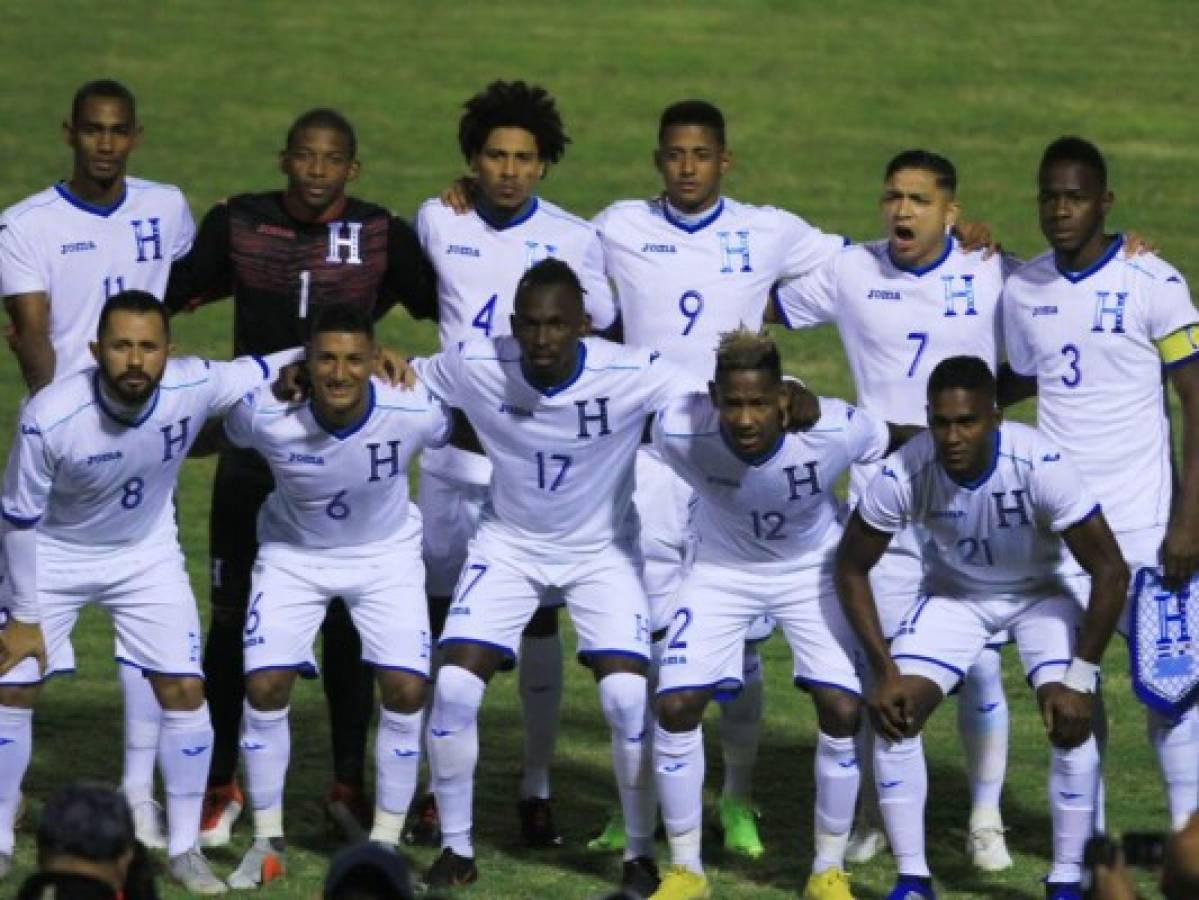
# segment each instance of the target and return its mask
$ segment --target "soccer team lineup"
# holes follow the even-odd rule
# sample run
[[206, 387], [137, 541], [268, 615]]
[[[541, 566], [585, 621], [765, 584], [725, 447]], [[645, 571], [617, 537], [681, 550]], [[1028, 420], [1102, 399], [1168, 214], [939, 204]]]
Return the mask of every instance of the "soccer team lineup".
[[[925, 846], [946, 839], [924, 824], [931, 785], [921, 733], [935, 710], [955, 706], [970, 805], [960, 811], [969, 862], [984, 878], [1012, 867], [1001, 806], [1009, 736], [1017, 718], [1041, 722], [1049, 792], [1041, 792], [1045, 897], [1082, 898], [1086, 841], [1105, 830], [1105, 692], [1135, 690], [1137, 714], [1112, 725], [1146, 734], [1163, 831], [1184, 832], [1199, 806], [1199, 605], [1187, 602], [1199, 561], [1199, 318], [1184, 277], [1143, 238], [1104, 227], [1113, 202], [1103, 150], [1082, 136], [1048, 136], [1034, 172], [1044, 253], [1019, 260], [959, 212], [955, 164], [934, 149], [898, 148], [879, 176], [881, 236], [831, 234], [781, 208], [739, 202], [721, 191], [730, 160], [724, 114], [708, 100], [663, 98], [654, 154], [661, 194], [613, 202], [588, 222], [538, 195], [541, 182], [570, 144], [553, 94], [524, 80], [490, 82], [460, 106], [457, 139], [469, 176], [436, 186], [410, 222], [352, 194], [359, 167], [355, 126], [334, 108], [303, 109], [280, 140], [281, 189], [230, 195], [194, 221], [181, 188], [126, 174], [141, 133], [134, 93], [103, 78], [63, 98], [71, 174], [0, 215], [0, 285], [24, 389], [0, 494], [4, 577], [0, 592], [0, 886], [10, 884], [37, 708], [45, 680], [76, 669], [71, 635], [83, 606], [97, 605], [111, 618], [124, 714], [121, 785], [140, 839], [184, 891], [207, 896], [289, 881], [284, 796], [292, 745], [288, 711], [297, 677], [325, 679], [334, 749], [327, 813], [348, 839], [436, 850], [415, 878], [425, 890], [487, 896], [488, 868], [473, 844], [476, 773], [496, 735], [478, 728], [492, 679], [516, 678], [522, 714], [506, 723], [503, 740], [523, 745], [512, 828], [529, 854], [564, 847], [559, 816], [571, 792], [551, 789], [570, 622], [610, 740], [610, 819], [597, 822], [589, 849], [614, 857], [612, 890], [662, 900], [713, 897], [722, 860], [791, 854], [809, 900], [851, 899], [853, 867], [890, 855], [896, 872], [887, 900], [930, 898], [955, 886], [930, 868]], [[816, 722], [812, 769], [794, 767], [776, 790], [810, 795], [811, 843], [764, 844], [753, 797], [763, 718], [764, 642], [789, 646], [797, 702]], [[214, 455], [205, 630], [180, 543], [175, 491], [186, 459]], [[853, 397], [819, 396], [791, 375], [775, 335], [833, 326], [852, 375]], [[172, 326], [207, 304], [232, 300], [232, 361], [172, 355]], [[376, 324], [397, 308], [436, 325], [440, 351], [423, 357], [375, 336]], [[716, 815], [724, 855], [706, 861], [704, 712], [723, 754]], [[1129, 644], [1125, 681], [1102, 687], [1100, 662], [1112, 642]], [[204, 853], [230, 844], [238, 820], [254, 837], [231, 867]], [[1003, 654], [1017, 660], [1029, 690], [1005, 696]], [[1005, 419], [1003, 408], [1032, 399], [1036, 427]]]

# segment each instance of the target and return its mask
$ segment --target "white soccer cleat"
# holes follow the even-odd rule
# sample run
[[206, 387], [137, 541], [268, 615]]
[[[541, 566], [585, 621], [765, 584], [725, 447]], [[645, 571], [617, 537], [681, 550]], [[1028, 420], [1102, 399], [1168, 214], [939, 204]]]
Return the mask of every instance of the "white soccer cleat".
[[147, 848], [161, 850], [167, 847], [163, 810], [160, 804], [151, 799], [140, 802], [132, 810], [136, 838]]
[[202, 895], [218, 895], [227, 893], [229, 887], [214, 874], [198, 846], [168, 860], [168, 870], [171, 876], [190, 893]]
[[849, 839], [845, 853], [845, 862], [855, 864], [862, 864], [868, 862], [881, 852], [887, 849], [888, 843], [885, 833], [881, 829], [871, 826], [864, 826], [859, 828], [855, 828]]
[[253, 889], [282, 878], [286, 872], [282, 838], [255, 838], [236, 869], [229, 876], [227, 885], [238, 890]]
[[1013, 862], [1007, 849], [1002, 825], [983, 825], [971, 829], [967, 837], [966, 849], [974, 866], [982, 871], [991, 872], [1001, 871], [1011, 867]]

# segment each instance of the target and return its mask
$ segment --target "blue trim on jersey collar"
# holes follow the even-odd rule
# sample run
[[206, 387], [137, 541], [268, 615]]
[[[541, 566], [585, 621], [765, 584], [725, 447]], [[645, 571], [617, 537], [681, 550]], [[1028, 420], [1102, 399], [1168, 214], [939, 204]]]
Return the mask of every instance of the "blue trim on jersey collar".
[[956, 484], [969, 490], [974, 490], [986, 483], [995, 471], [1000, 455], [1001, 432], [996, 430], [994, 437], [992, 456], [990, 462], [984, 471], [975, 479], [968, 481], [961, 481], [946, 472], [949, 478]]
[[93, 372], [92, 381], [93, 392], [97, 403], [102, 412], [114, 421], [124, 427], [136, 428], [145, 422], [152, 414], [156, 408], [161, 391], [161, 386], [156, 387], [152, 396], [144, 406], [142, 412], [132, 421], [124, 417], [117, 411], [110, 408], [105, 402], [99, 379], [100, 377], [99, 368]]
[[888, 257], [892, 265], [898, 270], [918, 277], [926, 274], [941, 266], [949, 258], [954, 246], [954, 239], [947, 235], [945, 239], [942, 253], [936, 260], [922, 267], [908, 267], [898, 262], [893, 256], [889, 244], [887, 251]]
[[786, 433], [781, 431], [774, 445], [770, 448], [755, 456], [747, 456], [740, 452], [730, 440], [723, 427], [719, 427], [719, 432], [722, 440], [729, 451], [740, 461], [754, 467], [760, 467], [771, 461], [782, 449], [786, 439]]
[[476, 200], [475, 212], [483, 222], [496, 231], [504, 231], [520, 225], [529, 220], [537, 211], [539, 207], [539, 200], [535, 194], [527, 202], [527, 207], [523, 212], [519, 212], [516, 216], [504, 222], [496, 222], [484, 212], [483, 205]]
[[352, 436], [362, 429], [370, 419], [376, 406], [376, 394], [374, 384], [372, 380], [368, 384], [368, 401], [366, 409], [362, 417], [356, 422], [339, 429], [329, 428], [321, 419], [317, 413], [310, 399], [309, 405], [314, 421], [328, 434], [338, 440], [344, 440]]
[[661, 203], [664, 218], [672, 225], [689, 234], [693, 234], [705, 228], [714, 222], [724, 212], [724, 198], [720, 197], [712, 212], [694, 224], [688, 224], [678, 219], [671, 213], [669, 202], [664, 196]]
[[106, 218], [116, 212], [124, 203], [128, 196], [128, 185], [124, 184], [121, 196], [109, 206], [100, 206], [88, 203], [72, 194], [68, 189], [65, 182], [54, 183], [54, 188], [61, 197], [73, 206], [84, 212]]
[[522, 375], [530, 386], [546, 397], [552, 397], [565, 391], [578, 381], [585, 369], [587, 353], [587, 346], [579, 340], [576, 366], [571, 375], [558, 384], [543, 388], [535, 384], [529, 378], [525, 370], [523, 356], [521, 360], [520, 369]]
[[1070, 282], [1075, 284], [1084, 280], [1097, 272], [1109, 263], [1117, 254], [1124, 245], [1124, 234], [1117, 233], [1111, 245], [1096, 261], [1086, 268], [1077, 272], [1072, 272], [1061, 267], [1058, 263], [1055, 254], [1054, 265], [1060, 275]]

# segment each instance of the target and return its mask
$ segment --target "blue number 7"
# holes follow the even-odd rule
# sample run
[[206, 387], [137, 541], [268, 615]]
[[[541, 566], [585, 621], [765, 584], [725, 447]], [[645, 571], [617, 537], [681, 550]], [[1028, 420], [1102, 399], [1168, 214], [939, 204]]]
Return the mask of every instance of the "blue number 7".
[[912, 378], [917, 368], [922, 355], [927, 345], [929, 334], [926, 332], [911, 332], [906, 335], [908, 341], [917, 341], [918, 345], [911, 363], [907, 372], [907, 377]]

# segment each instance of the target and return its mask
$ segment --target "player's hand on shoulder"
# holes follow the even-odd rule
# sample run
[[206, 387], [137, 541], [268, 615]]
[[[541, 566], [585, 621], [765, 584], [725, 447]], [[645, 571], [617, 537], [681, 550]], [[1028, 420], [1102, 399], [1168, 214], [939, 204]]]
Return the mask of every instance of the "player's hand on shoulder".
[[418, 381], [415, 370], [409, 363], [405, 354], [390, 348], [381, 347], [377, 354], [373, 374], [393, 386], [398, 386], [405, 390], [412, 390]]
[[310, 391], [310, 384], [306, 367], [302, 362], [293, 362], [281, 368], [275, 381], [271, 386], [272, 393], [278, 401], [291, 403], [301, 402], [308, 398]]
[[1140, 255], [1157, 253], [1158, 248], [1150, 238], [1134, 231], [1125, 232], [1123, 252], [1124, 258], [1132, 258]]
[[1094, 695], [1090, 692], [1078, 691], [1058, 682], [1053, 682], [1043, 686], [1044, 698], [1042, 704], [1042, 716], [1050, 740], [1055, 746], [1065, 749], [1070, 749], [1083, 743], [1091, 733]]
[[787, 404], [784, 428], [790, 432], [806, 431], [812, 428], [820, 418], [820, 407], [819, 398], [796, 379], [787, 378], [783, 383], [787, 399]]
[[989, 223], [978, 221], [960, 221], [953, 226], [953, 234], [957, 239], [963, 252], [971, 252], [977, 250], [983, 250], [983, 258], [988, 259], [993, 255], [1002, 253], [1002, 245], [994, 239]]
[[474, 206], [473, 199], [475, 179], [469, 176], [461, 176], [444, 189], [439, 196], [441, 203], [450, 208], [456, 215], [463, 215], [472, 211]]
[[11, 618], [0, 633], [0, 676], [5, 674], [26, 658], [36, 658], [40, 674], [44, 673], [46, 668], [46, 654], [42, 631], [39, 624], [23, 623]]

